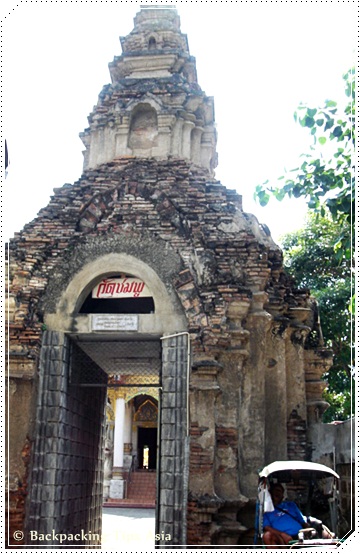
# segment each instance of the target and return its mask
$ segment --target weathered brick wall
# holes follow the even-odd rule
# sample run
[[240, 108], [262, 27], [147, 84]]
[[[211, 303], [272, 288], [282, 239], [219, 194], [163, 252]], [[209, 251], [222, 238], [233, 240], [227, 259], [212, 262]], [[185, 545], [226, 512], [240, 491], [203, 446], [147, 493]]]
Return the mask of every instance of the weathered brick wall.
[[[16, 300], [15, 317], [16, 322], [28, 322], [38, 316], [38, 297], [46, 287], [49, 278], [68, 248], [72, 248], [89, 233], [98, 235], [107, 234], [146, 232], [166, 241], [179, 251], [197, 278], [198, 269], [194, 257], [195, 248], [199, 257], [198, 264], [206, 253], [201, 274], [201, 280], [212, 281], [222, 287], [208, 303], [215, 304], [217, 295], [231, 296], [235, 289], [228, 285], [245, 285], [245, 270], [248, 265], [255, 277], [260, 275], [262, 268], [268, 275], [268, 263], [266, 257], [259, 260], [259, 252], [264, 250], [249, 231], [244, 230], [239, 235], [237, 227], [233, 232], [218, 231], [219, 224], [231, 224], [236, 204], [240, 204], [240, 197], [228, 191], [217, 182], [209, 183], [205, 172], [190, 173], [188, 164], [181, 161], [163, 162], [122, 160], [88, 173], [73, 186], [67, 185], [57, 190], [49, 205], [41, 211], [38, 218], [26, 226], [23, 233], [16, 234], [10, 245], [10, 273], [16, 276], [12, 286], [12, 292]], [[248, 283], [257, 279], [248, 277]]]
[[26, 442], [21, 453], [24, 465], [24, 472], [15, 483], [10, 483], [7, 498], [7, 508], [5, 512], [5, 529], [8, 529], [10, 541], [6, 540], [5, 548], [20, 548], [25, 542], [25, 537], [23, 534], [21, 540], [13, 540], [14, 536], [19, 536], [18, 533], [24, 533], [25, 505], [28, 492], [29, 466], [31, 450], [31, 444], [29, 440], [26, 440]]
[[208, 498], [208, 506], [205, 499], [200, 504], [199, 499], [192, 501], [190, 495], [190, 500], [188, 504], [187, 540], [187, 545], [196, 545], [200, 547], [203, 545], [212, 545], [212, 537], [214, 524], [213, 523], [213, 516], [218, 512], [218, 507], [215, 502]]
[[[209, 177], [206, 171], [192, 166], [184, 160], [172, 159], [165, 160], [122, 158], [85, 173], [75, 184], [56, 189], [48, 205], [9, 243], [9, 306], [10, 372], [16, 372], [31, 356], [33, 361], [29, 372], [35, 374], [44, 324], [44, 314], [55, 314], [57, 300], [84, 263], [88, 262], [89, 243], [99, 245], [89, 256], [98, 256], [102, 253], [127, 252], [142, 259], [141, 241], [154, 242], [154, 252], [161, 251], [164, 259], [174, 251], [183, 265], [166, 285], [177, 294], [187, 319], [193, 354], [190, 401], [196, 397], [202, 400], [191, 413], [192, 428], [190, 466], [190, 488], [195, 504], [189, 532], [194, 538], [205, 525], [211, 535], [227, 519], [234, 518], [245, 501], [241, 495], [242, 487], [247, 486], [252, 491], [256, 467], [264, 458], [264, 423], [267, 409], [264, 402], [265, 364], [273, 363], [266, 358], [265, 335], [270, 332], [270, 318], [280, 327], [279, 339], [296, 343], [296, 356], [290, 371], [296, 373], [303, 354], [304, 338], [313, 325], [309, 291], [297, 291], [283, 271], [281, 252], [252, 216], [242, 212], [240, 196]], [[224, 502], [215, 493], [227, 496], [230, 489], [239, 500], [238, 504], [228, 497], [227, 516], [216, 520], [216, 507]], [[202, 430], [206, 427], [199, 419], [200, 412], [206, 413], [212, 432]], [[307, 319], [299, 323], [296, 318], [298, 308], [304, 308]], [[231, 536], [241, 533], [241, 523], [228, 527]], [[146, 261], [161, 277], [161, 267], [150, 259]], [[202, 477], [207, 484], [208, 498], [200, 492]], [[289, 415], [294, 407], [289, 395], [285, 411]], [[252, 475], [250, 481], [243, 467]], [[286, 434], [286, 427], [277, 431]], [[286, 337], [282, 330], [289, 328]]]
[[[22, 233], [16, 234], [10, 245], [10, 274], [12, 278], [11, 297], [14, 301], [10, 331], [17, 344], [38, 339], [41, 328], [37, 324], [42, 318], [40, 299], [49, 282], [50, 276], [54, 279], [66, 259], [70, 259], [72, 250], [89, 235], [104, 236], [130, 235], [144, 232], [164, 241], [180, 253], [186, 267], [176, 283], [179, 295], [190, 318], [190, 325], [205, 327], [203, 342], [205, 348], [211, 349], [215, 342], [224, 346], [230, 343], [224, 318], [228, 303], [235, 299], [248, 299], [254, 290], [264, 288], [271, 273], [281, 268], [281, 252], [262, 233], [262, 240], [254, 236], [252, 219], [246, 214], [241, 214], [241, 221], [234, 223], [234, 218], [240, 217], [241, 197], [215, 181], [209, 180], [205, 171], [191, 172], [188, 163], [178, 160], [161, 162], [123, 159], [86, 173], [78, 183], [57, 189], [48, 206], [39, 212], [39, 217], [25, 227]], [[281, 290], [282, 304], [290, 292], [289, 282], [285, 283], [282, 275]], [[273, 297], [276, 284], [273, 277], [268, 293]], [[291, 292], [291, 304], [296, 306], [297, 300]], [[307, 300], [299, 297], [302, 305]]]
[[287, 455], [289, 460], [308, 460], [306, 433], [306, 421], [298, 414], [296, 410], [293, 410], [290, 415], [288, 422], [287, 431]]

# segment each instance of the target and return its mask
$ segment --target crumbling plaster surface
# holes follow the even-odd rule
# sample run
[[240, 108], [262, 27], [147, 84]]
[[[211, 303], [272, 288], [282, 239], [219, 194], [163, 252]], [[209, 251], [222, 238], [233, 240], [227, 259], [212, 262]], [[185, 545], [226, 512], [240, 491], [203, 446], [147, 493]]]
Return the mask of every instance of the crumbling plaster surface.
[[[287, 459], [287, 433], [277, 433], [278, 428], [286, 428], [288, 418], [287, 389], [287, 380], [283, 378], [286, 373], [286, 342], [283, 337], [276, 332], [276, 327], [272, 320], [265, 347], [266, 355], [264, 359], [265, 388], [264, 393], [266, 417], [265, 422], [265, 465], [277, 460], [283, 460]], [[278, 437], [276, 441], [272, 440], [274, 436]]]
[[6, 523], [6, 528], [9, 532], [9, 537], [13, 537], [13, 533], [23, 528], [26, 513], [25, 509], [29, 488], [29, 477], [30, 459], [35, 423], [35, 407], [36, 397], [34, 383], [32, 379], [17, 379], [9, 378], [6, 387], [6, 420], [8, 430], [6, 455], [6, 473], [7, 507], [5, 511]]
[[[240, 465], [241, 469], [239, 476], [242, 492], [248, 496], [252, 496], [258, 482], [258, 472], [265, 464], [265, 422], [268, 415], [266, 408], [265, 392], [266, 338], [270, 328], [271, 316], [265, 311], [256, 310], [255, 312], [250, 312], [246, 320], [246, 327], [249, 331], [249, 340], [248, 347], [249, 355], [243, 366], [239, 376], [241, 380], [239, 388], [240, 401], [239, 426], [239, 442], [241, 446]], [[277, 431], [273, 438], [277, 442], [277, 436], [287, 432], [279, 423]]]
[[308, 431], [308, 438], [313, 447], [313, 460], [322, 463], [329, 464], [336, 468], [337, 464], [351, 464], [355, 462], [355, 419], [350, 419], [346, 421], [340, 421], [329, 424], [319, 423], [315, 423], [309, 426]]
[[34, 389], [32, 380], [23, 381], [16, 379], [10, 379], [6, 389], [6, 398], [8, 399], [7, 414], [7, 418], [11, 423], [10, 429], [14, 431], [10, 435], [8, 455], [9, 468], [10, 468], [9, 474], [10, 490], [14, 490], [25, 480], [25, 473], [24, 460], [22, 451], [29, 437], [32, 436], [34, 424], [34, 418], [29, 418], [29, 414], [34, 406]]
[[[171, 281], [181, 268], [181, 261], [168, 245], [139, 236], [126, 237], [120, 235], [110, 239], [104, 237], [99, 241], [90, 240], [74, 251], [72, 256], [58, 269], [57, 275], [51, 283], [43, 300], [45, 315], [44, 321], [48, 328], [79, 333], [87, 333], [91, 331], [90, 316], [77, 314], [82, 303], [95, 284], [101, 279], [113, 274], [124, 273], [140, 277], [145, 281], [150, 290], [154, 300], [155, 314], [143, 314], [139, 316], [139, 332], [158, 334], [181, 331], [186, 328], [186, 323], [179, 300], [171, 285]], [[45, 308], [52, 308], [56, 302], [54, 314]], [[72, 275], [71, 281], [65, 288], [65, 284]], [[126, 252], [136, 252], [136, 257]], [[67, 273], [66, 280], [64, 277], [65, 269]]]
[[83, 301], [94, 283], [106, 268], [106, 272], [126, 272], [135, 274], [145, 272], [144, 279], [150, 279], [158, 295], [164, 294], [166, 290], [160, 290], [164, 285], [171, 294], [172, 281], [181, 268], [181, 260], [178, 254], [172, 249], [170, 244], [152, 236], [145, 230], [140, 234], [134, 228], [131, 232], [120, 232], [99, 236], [86, 236], [80, 243], [73, 246], [64, 252], [63, 258], [54, 270], [42, 302], [44, 313], [54, 313], [57, 309], [57, 305], [59, 301], [59, 292], [67, 289], [77, 275], [76, 283], [71, 284], [74, 290], [69, 293], [72, 298], [71, 307], [66, 307], [67, 313], [73, 313]]
[[356, 482], [356, 433], [355, 417], [345, 421], [339, 421], [328, 424], [319, 422], [310, 424], [307, 431], [307, 438], [312, 450], [312, 457], [315, 462], [323, 463], [328, 466], [333, 468], [340, 475], [339, 488], [339, 504], [340, 510], [339, 531], [340, 535], [347, 535], [350, 528], [353, 532], [356, 528], [355, 516]]

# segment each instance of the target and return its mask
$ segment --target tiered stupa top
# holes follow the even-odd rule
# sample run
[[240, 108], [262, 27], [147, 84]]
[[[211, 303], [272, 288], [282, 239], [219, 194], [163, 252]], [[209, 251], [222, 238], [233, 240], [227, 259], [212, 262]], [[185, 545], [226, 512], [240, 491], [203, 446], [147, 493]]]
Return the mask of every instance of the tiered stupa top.
[[164, 159], [171, 157], [185, 159], [207, 169], [212, 177], [217, 161], [213, 98], [206, 96], [197, 83], [196, 62], [189, 52], [187, 36], [180, 31], [180, 21], [176, 10], [152, 8], [140, 11], [134, 19], [134, 29], [128, 36], [120, 38], [123, 53], [110, 63], [111, 84], [105, 86], [99, 96], [98, 102], [88, 119], [89, 127], [80, 135], [86, 148], [84, 155], [84, 170], [95, 167], [119, 157], [128, 156]]

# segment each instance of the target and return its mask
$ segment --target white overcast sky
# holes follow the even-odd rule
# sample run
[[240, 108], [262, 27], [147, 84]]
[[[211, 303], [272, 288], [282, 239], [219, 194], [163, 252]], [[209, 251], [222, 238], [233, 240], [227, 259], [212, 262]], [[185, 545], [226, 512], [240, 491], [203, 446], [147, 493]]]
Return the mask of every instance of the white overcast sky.
[[[326, 98], [344, 99], [342, 75], [355, 63], [356, 49], [357, 1], [264, 2], [176, 2], [181, 21], [181, 31], [187, 34], [191, 54], [196, 57], [199, 84], [208, 96], [214, 96], [217, 128], [219, 164], [215, 175], [224, 185], [242, 194], [244, 210], [252, 213], [269, 226], [275, 239], [285, 232], [301, 227], [305, 210], [302, 200], [280, 203], [273, 199], [266, 209], [256, 205], [252, 199], [255, 186], [283, 174], [284, 170], [296, 167], [299, 155], [307, 150], [310, 140], [307, 132], [294, 122], [293, 113], [301, 101], [313, 107], [321, 106]], [[0, 10], [3, 27], [3, 132], [8, 141], [10, 160], [8, 176], [3, 182], [4, 220], [4, 239], [8, 239], [36, 216], [39, 210], [47, 204], [54, 188], [76, 181], [82, 174], [82, 143], [78, 135], [88, 126], [87, 119], [103, 86], [111, 81], [107, 64], [121, 53], [119, 38], [133, 30], [133, 19], [141, 3], [128, 1], [36, 2], [16, 0], [2, 0]], [[143, 0], [142, 4], [162, 3]]]

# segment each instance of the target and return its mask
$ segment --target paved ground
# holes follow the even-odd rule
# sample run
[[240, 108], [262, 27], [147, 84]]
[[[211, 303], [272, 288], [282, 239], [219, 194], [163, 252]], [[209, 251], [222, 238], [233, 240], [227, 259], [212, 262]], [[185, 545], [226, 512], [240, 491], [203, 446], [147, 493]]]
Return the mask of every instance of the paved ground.
[[102, 523], [103, 528], [102, 539], [102, 551], [121, 552], [150, 552], [154, 550], [155, 528], [155, 509], [119, 508], [104, 508]]

